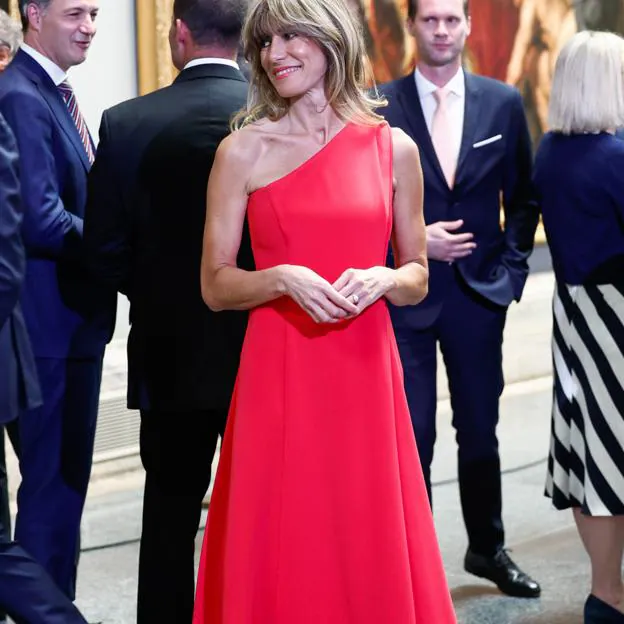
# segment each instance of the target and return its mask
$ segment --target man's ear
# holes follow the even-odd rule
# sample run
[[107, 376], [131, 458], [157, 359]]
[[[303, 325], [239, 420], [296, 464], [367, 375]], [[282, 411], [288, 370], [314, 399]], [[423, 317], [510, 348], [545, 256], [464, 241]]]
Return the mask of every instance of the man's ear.
[[36, 31], [40, 31], [42, 22], [43, 12], [40, 6], [32, 2], [26, 6], [26, 14], [29, 27]]
[[180, 19], [176, 19], [176, 29], [178, 41], [183, 44], [189, 44], [192, 40], [192, 35], [190, 30], [185, 22]]

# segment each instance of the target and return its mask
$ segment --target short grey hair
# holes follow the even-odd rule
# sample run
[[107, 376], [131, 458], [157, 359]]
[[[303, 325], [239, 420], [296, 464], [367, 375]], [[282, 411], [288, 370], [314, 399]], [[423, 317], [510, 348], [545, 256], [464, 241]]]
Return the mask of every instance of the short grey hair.
[[0, 8], [0, 46], [8, 47], [10, 59], [16, 54], [22, 40], [21, 30], [19, 24]]
[[19, 4], [20, 14], [22, 22], [23, 31], [25, 32], [28, 28], [29, 24], [27, 14], [27, 8], [31, 3], [37, 6], [43, 11], [47, 10], [47, 9], [53, 0], [19, 0]]
[[606, 32], [584, 31], [576, 34], [565, 44], [557, 60], [553, 79], [548, 116], [550, 130], [566, 134], [581, 133], [596, 133], [615, 129], [624, 126], [624, 39], [616, 34]]

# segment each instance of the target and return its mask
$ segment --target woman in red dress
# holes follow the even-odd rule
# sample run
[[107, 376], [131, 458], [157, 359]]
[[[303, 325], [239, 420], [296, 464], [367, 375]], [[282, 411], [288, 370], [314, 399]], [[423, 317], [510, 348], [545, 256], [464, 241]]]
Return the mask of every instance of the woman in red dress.
[[[239, 116], [239, 129], [220, 145], [210, 177], [202, 270], [202, 293], [211, 309], [250, 309], [251, 313], [210, 509], [199, 574], [194, 624], [454, 624], [455, 619], [424, 484], [404, 392], [400, 362], [385, 299], [397, 305], [416, 305], [427, 292], [427, 263], [422, 203], [423, 185], [417, 146], [403, 132], [390, 129], [374, 111], [381, 103], [365, 94], [364, 43], [344, 0], [254, 0], [246, 22], [244, 42], [253, 77], [249, 108]], [[248, 217], [257, 270], [248, 273], [235, 266], [244, 218]], [[398, 260], [396, 270], [385, 266], [386, 252], [391, 239]]]

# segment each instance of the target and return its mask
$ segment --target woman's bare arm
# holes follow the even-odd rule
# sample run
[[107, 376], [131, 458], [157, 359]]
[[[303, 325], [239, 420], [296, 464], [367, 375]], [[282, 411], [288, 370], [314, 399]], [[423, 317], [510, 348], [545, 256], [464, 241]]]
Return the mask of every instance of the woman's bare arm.
[[246, 271], [236, 267], [236, 258], [239, 250], [248, 201], [248, 182], [259, 147], [253, 140], [246, 141], [240, 132], [226, 138], [218, 148], [208, 182], [207, 199], [207, 210], [204, 234], [201, 274], [201, 288], [204, 301], [214, 311], [228, 309], [243, 310], [252, 308], [282, 296], [286, 291], [281, 266], [259, 271]]
[[261, 139], [252, 132], [242, 130], [226, 138], [218, 149], [208, 183], [207, 200], [207, 212], [204, 235], [201, 271], [201, 288], [204, 301], [214, 311], [227, 310], [244, 310], [256, 307], [285, 295], [290, 296], [316, 323], [333, 323], [357, 313], [355, 305], [334, 289], [332, 285], [309, 268], [284, 264], [258, 271], [246, 271], [237, 267], [236, 262], [248, 203], [251, 174], [262, 153]]
[[391, 303], [398, 306], [418, 304], [426, 295], [428, 286], [428, 268], [426, 246], [426, 232], [423, 213], [423, 179], [418, 146], [400, 129], [393, 129], [394, 169], [395, 187], [393, 207], [394, 219], [392, 242], [396, 266], [394, 287], [387, 292], [386, 296]]

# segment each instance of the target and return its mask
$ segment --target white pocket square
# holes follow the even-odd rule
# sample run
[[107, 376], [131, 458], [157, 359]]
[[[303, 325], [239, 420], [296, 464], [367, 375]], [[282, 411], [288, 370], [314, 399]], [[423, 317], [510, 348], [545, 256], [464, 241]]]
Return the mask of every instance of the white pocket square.
[[493, 143], [502, 139], [502, 134], [497, 134], [499, 135], [496, 135], [478, 142], [473, 145], [473, 148], [479, 148], [489, 144]]

